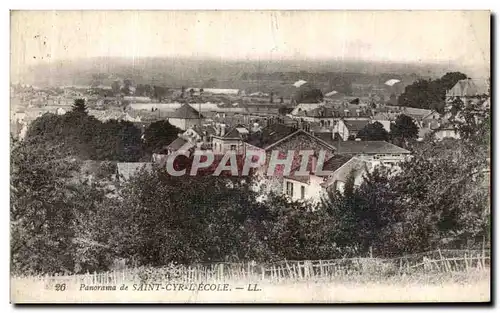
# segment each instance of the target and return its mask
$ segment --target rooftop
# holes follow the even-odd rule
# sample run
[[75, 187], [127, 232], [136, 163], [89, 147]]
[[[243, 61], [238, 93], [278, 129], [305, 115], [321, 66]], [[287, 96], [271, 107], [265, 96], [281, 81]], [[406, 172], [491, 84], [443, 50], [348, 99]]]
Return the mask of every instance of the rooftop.
[[204, 117], [198, 111], [188, 104], [183, 104], [181, 107], [174, 111], [172, 115], [170, 116], [171, 118], [188, 119], [199, 119]]
[[475, 80], [468, 78], [469, 79], [464, 79], [457, 82], [451, 89], [447, 91], [446, 96], [449, 97], [470, 97], [483, 95], [488, 94], [488, 82], [485, 80]]
[[259, 148], [265, 149], [265, 148], [294, 133], [297, 129], [291, 126], [284, 125], [284, 124], [277, 123], [275, 124], [271, 124], [263, 128], [259, 131], [251, 134], [246, 142], [249, 144]]
[[326, 161], [323, 166], [323, 170], [326, 171], [331, 171], [333, 172], [340, 168], [343, 165], [349, 161], [352, 157], [351, 155], [345, 154], [335, 154], [335, 155]]
[[370, 121], [368, 120], [344, 120], [344, 123], [349, 130], [350, 131], [359, 131], [365, 127], [366, 125], [370, 124]]
[[355, 178], [364, 174], [368, 170], [373, 167], [375, 163], [355, 157], [352, 157], [346, 162], [339, 166], [335, 172], [335, 177], [330, 178], [327, 182], [325, 182], [324, 186], [328, 186], [332, 183], [334, 179], [337, 180], [344, 181], [344, 183], [352, 172]]
[[341, 154], [382, 154], [386, 153], [397, 154], [408, 154], [411, 152], [407, 150], [390, 143], [383, 141], [340, 141], [333, 144], [338, 149], [336, 153]]
[[181, 137], [178, 137], [167, 146], [167, 149], [171, 151], [176, 151], [178, 150], [188, 142], [188, 141]]
[[[326, 161], [323, 165], [322, 170], [325, 171], [335, 172], [350, 160], [352, 159], [352, 155], [338, 155], [336, 154]], [[305, 183], [309, 183], [309, 176], [298, 175], [294, 175], [295, 172], [299, 171], [300, 165], [291, 171], [291, 173], [288, 177], [287, 175], [286, 178]], [[325, 175], [317, 175], [314, 173], [316, 169], [312, 169], [313, 163], [310, 161], [307, 166], [306, 171], [313, 175], [320, 176], [318, 177], [322, 177]]]

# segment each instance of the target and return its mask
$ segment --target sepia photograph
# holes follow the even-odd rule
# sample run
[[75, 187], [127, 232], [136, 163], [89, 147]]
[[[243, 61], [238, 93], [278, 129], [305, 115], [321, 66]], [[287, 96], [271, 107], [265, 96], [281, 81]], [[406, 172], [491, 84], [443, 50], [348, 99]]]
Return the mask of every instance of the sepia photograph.
[[10, 10], [10, 230], [10, 302], [16, 304], [49, 303], [328, 303], [491, 303], [491, 36], [492, 12], [484, 10], [400, 10]]

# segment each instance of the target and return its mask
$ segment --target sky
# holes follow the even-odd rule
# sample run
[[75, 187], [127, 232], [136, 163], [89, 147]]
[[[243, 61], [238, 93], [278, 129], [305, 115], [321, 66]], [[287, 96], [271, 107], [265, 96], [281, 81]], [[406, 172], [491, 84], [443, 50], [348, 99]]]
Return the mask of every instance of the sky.
[[11, 68], [15, 69], [41, 62], [101, 56], [124, 57], [155, 57], [170, 56], [234, 59], [298, 59], [363, 60], [405, 62], [450, 62], [489, 71], [490, 65], [490, 20], [489, 11], [234, 11], [12, 11], [11, 16]]

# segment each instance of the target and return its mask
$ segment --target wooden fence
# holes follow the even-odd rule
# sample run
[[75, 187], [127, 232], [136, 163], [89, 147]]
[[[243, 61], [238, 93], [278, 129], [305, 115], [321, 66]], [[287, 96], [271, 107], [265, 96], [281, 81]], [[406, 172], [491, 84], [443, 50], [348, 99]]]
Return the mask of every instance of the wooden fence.
[[116, 285], [128, 282], [140, 283], [177, 282], [190, 282], [236, 280], [257, 281], [272, 280], [270, 281], [291, 280], [322, 279], [343, 276], [363, 275], [386, 276], [408, 274], [419, 272], [429, 273], [466, 271], [477, 268], [481, 269], [490, 267], [490, 250], [436, 250], [429, 252], [414, 254], [396, 258], [352, 258], [325, 260], [283, 261], [265, 264], [249, 263], [220, 263], [200, 264], [189, 266], [172, 266], [157, 268], [151, 268], [143, 267], [98, 273], [92, 273], [66, 276], [58, 275], [30, 277], [36, 280], [67, 282], [90, 285]]

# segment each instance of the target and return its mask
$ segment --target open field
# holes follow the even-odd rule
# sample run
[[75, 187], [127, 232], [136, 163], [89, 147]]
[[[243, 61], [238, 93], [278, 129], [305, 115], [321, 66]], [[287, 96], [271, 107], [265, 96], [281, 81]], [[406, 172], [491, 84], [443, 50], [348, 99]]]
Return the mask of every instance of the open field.
[[[68, 281], [65, 291], [56, 291], [53, 285], [39, 279], [15, 278], [11, 280], [11, 301], [17, 303], [36, 303], [47, 302], [70, 303], [80, 302], [91, 303], [103, 303], [107, 302], [122, 303], [170, 303], [253, 302], [281, 303], [298, 302], [333, 303], [358, 302], [448, 302], [452, 301], [483, 302], [490, 301], [490, 269], [474, 269], [467, 272], [453, 272], [429, 274], [420, 273], [382, 278], [364, 275], [322, 278], [312, 278], [305, 280], [288, 279], [280, 281], [262, 280], [257, 277], [243, 280], [216, 280], [203, 282], [203, 284], [220, 284], [220, 288], [227, 283], [229, 291], [198, 291], [199, 283], [191, 287], [196, 290], [173, 291], [169, 290], [134, 291], [134, 285], [140, 289], [140, 282], [134, 281], [126, 282], [129, 291], [119, 291], [120, 285], [116, 285], [116, 291], [80, 290], [81, 286], [77, 281]], [[260, 289], [260, 291], [247, 291], [250, 283], [250, 289]], [[172, 282], [161, 282], [163, 287]], [[245, 289], [236, 290], [237, 286]], [[186, 282], [186, 287], [192, 284]]]

